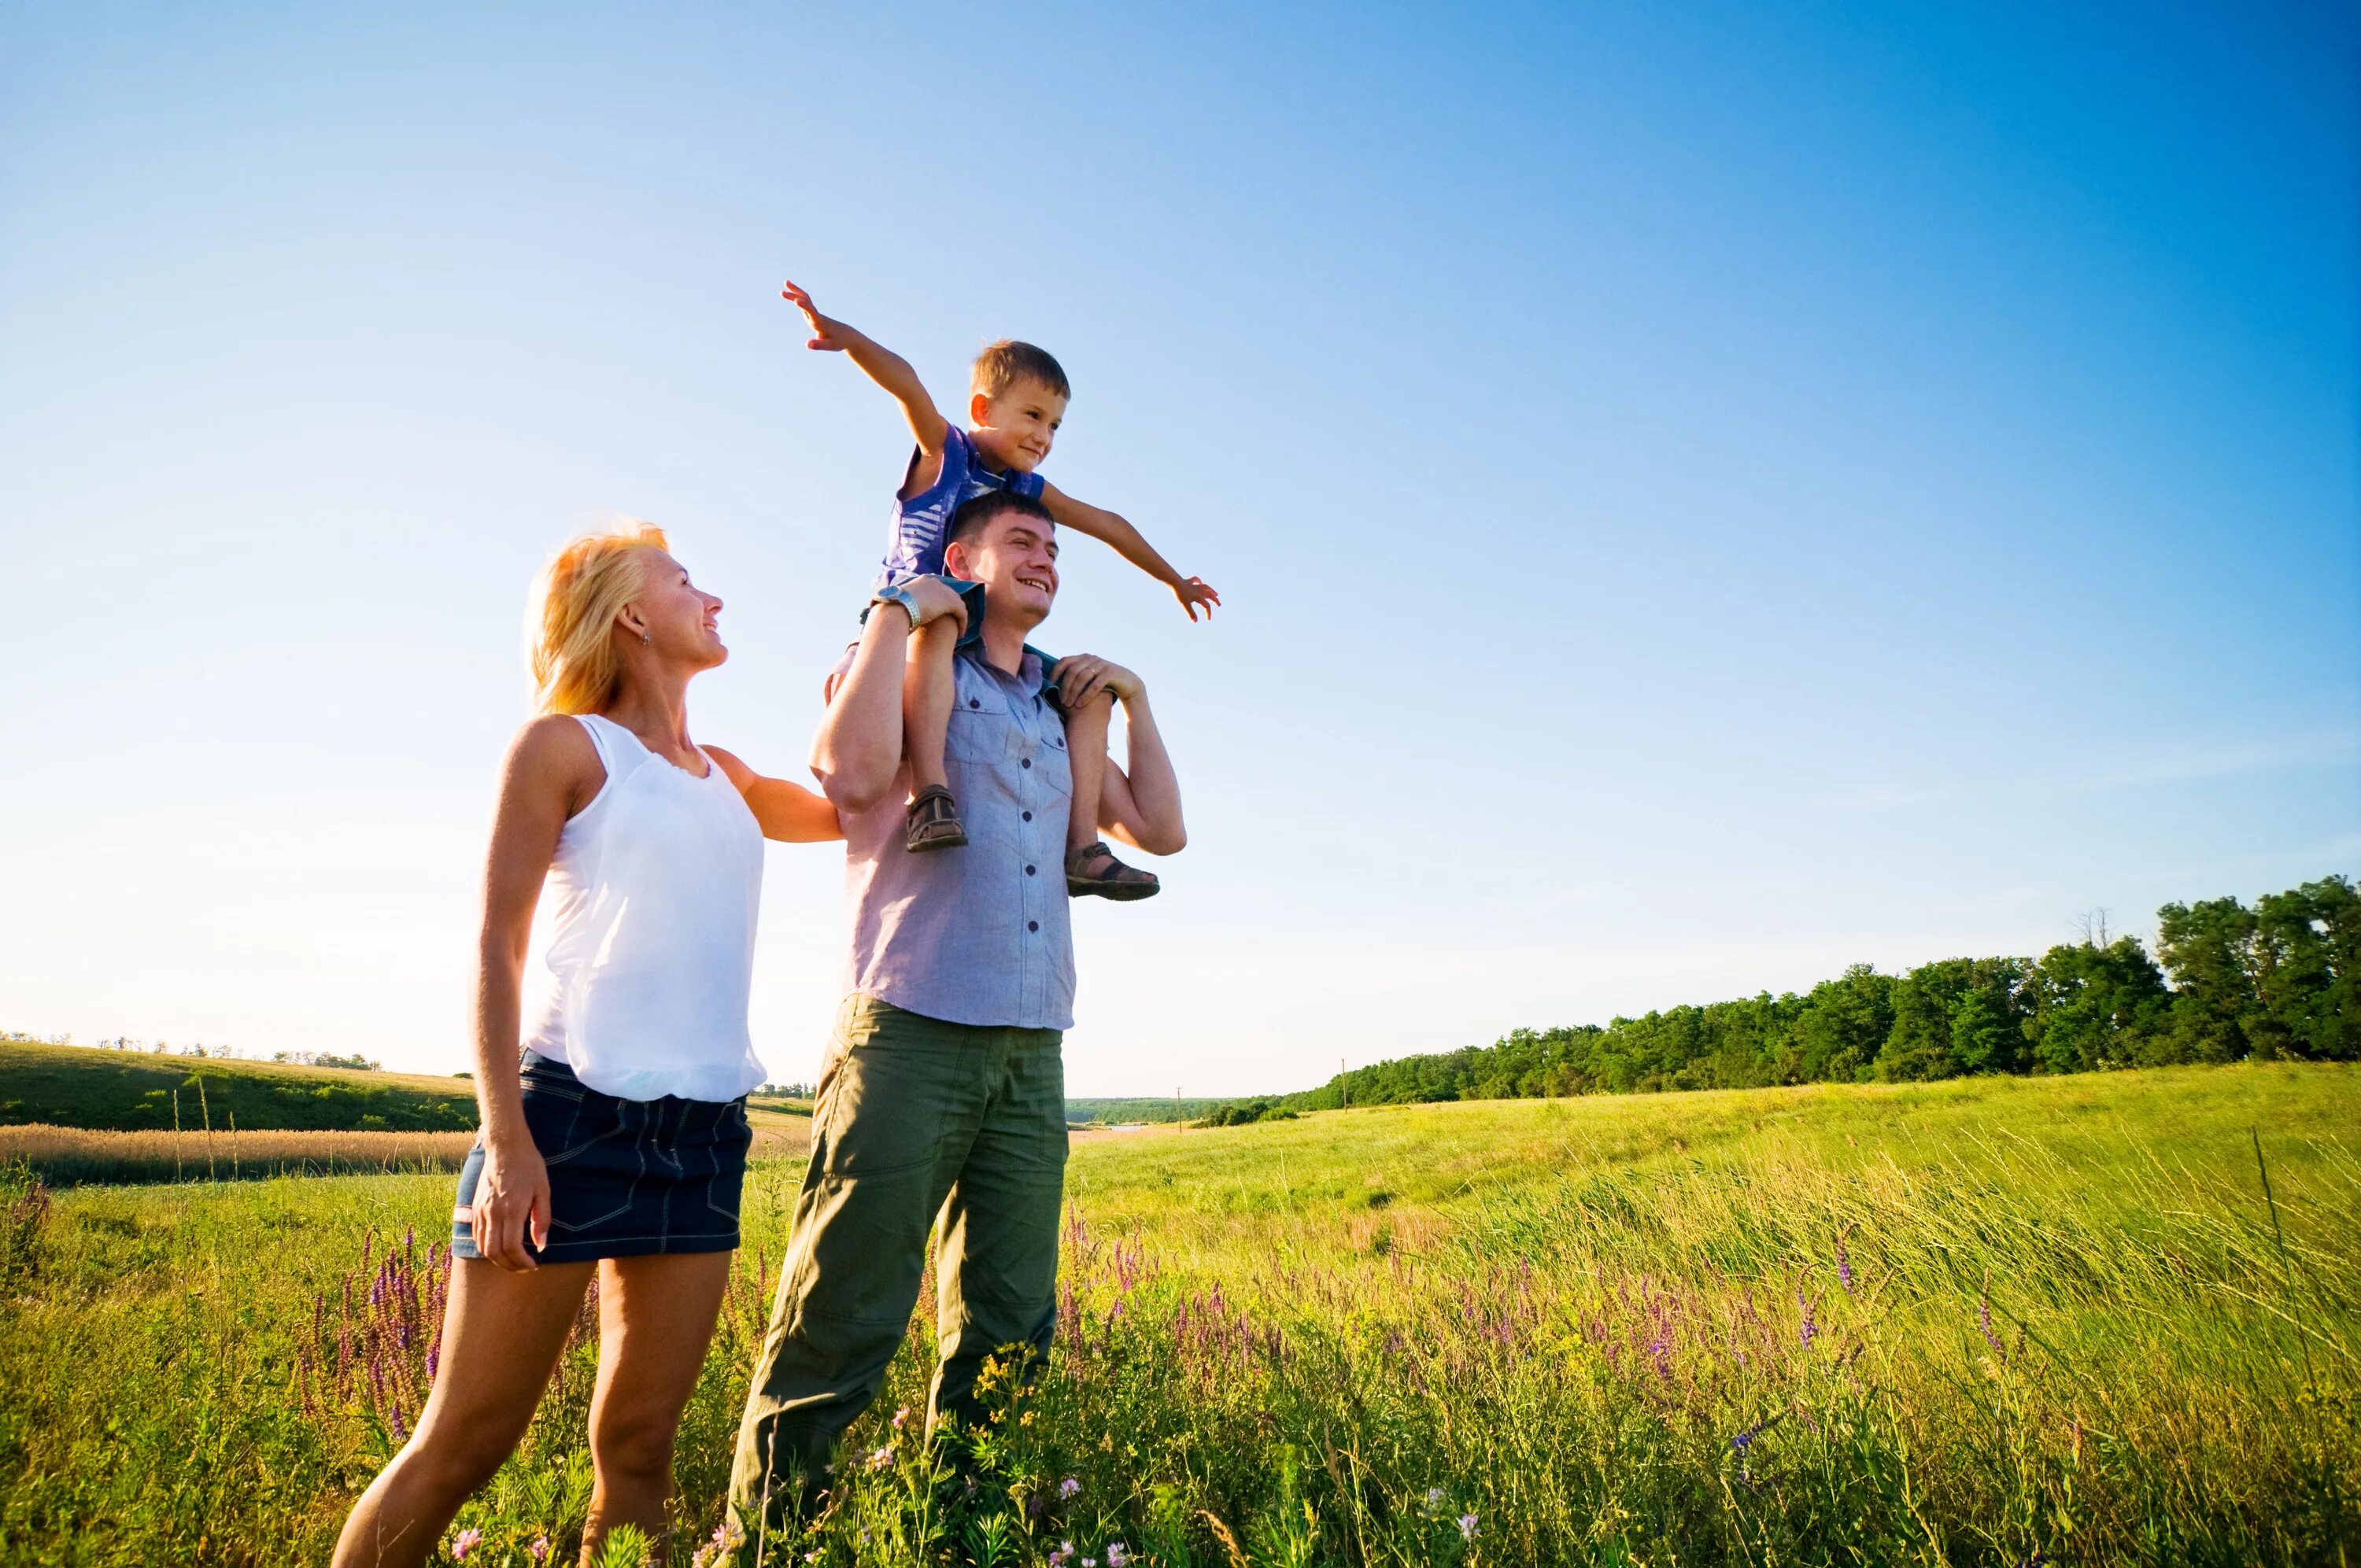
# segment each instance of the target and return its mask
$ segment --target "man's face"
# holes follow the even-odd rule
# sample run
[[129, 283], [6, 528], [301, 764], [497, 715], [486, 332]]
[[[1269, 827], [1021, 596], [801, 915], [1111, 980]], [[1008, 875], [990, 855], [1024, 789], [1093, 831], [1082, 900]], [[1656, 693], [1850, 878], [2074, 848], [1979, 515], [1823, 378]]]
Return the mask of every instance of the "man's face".
[[1019, 378], [993, 398], [977, 392], [971, 398], [972, 437], [995, 467], [1029, 474], [1048, 456], [1068, 400], [1034, 380]]
[[946, 550], [946, 566], [953, 575], [986, 585], [988, 614], [1005, 609], [1019, 614], [1028, 627], [1048, 617], [1059, 587], [1055, 525], [1048, 521], [1011, 511], [994, 517], [974, 538], [953, 543]]

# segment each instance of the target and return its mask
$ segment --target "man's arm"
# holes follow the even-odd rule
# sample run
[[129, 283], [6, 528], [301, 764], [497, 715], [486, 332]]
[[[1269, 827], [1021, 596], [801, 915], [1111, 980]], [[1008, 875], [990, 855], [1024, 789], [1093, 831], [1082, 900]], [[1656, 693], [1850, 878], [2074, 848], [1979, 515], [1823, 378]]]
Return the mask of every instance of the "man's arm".
[[[859, 814], [875, 805], [892, 786], [903, 754], [902, 702], [907, 645], [913, 628], [909, 616], [896, 604], [873, 605], [850, 669], [834, 688], [813, 747], [810, 765], [827, 798], [841, 815]], [[963, 628], [966, 611], [958, 595], [937, 577], [918, 577], [903, 586], [920, 610], [919, 624], [948, 616]]]
[[1128, 561], [1170, 588], [1193, 622], [1202, 605], [1209, 620], [1220, 599], [1217, 592], [1201, 578], [1180, 576], [1127, 520], [1118, 514], [1075, 499], [1044, 480], [1042, 499], [1058, 524], [1108, 543]]
[[719, 747], [703, 748], [744, 796], [766, 839], [795, 843], [833, 841], [844, 837], [837, 808], [827, 799], [800, 784], [760, 774], [733, 754]]
[[1187, 837], [1177, 778], [1142, 683], [1133, 672], [1092, 655], [1074, 655], [1060, 659], [1057, 672], [1061, 700], [1071, 708], [1089, 700], [1101, 691], [1110, 692], [1124, 707], [1126, 723], [1126, 767], [1108, 763], [1098, 806], [1097, 825], [1123, 841], [1153, 854], [1172, 855], [1186, 847]]
[[804, 313], [814, 334], [807, 345], [810, 350], [845, 352], [864, 373], [901, 405], [919, 449], [929, 458], [939, 458], [947, 437], [948, 425], [915, 371], [906, 360], [851, 326], [818, 313], [807, 292], [789, 280], [783, 286], [782, 296]]

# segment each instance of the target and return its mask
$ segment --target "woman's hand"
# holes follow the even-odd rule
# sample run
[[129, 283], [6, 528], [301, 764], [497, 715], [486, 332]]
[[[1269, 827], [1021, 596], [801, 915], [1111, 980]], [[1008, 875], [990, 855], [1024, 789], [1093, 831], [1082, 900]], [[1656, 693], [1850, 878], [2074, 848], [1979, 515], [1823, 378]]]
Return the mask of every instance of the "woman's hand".
[[486, 1137], [484, 1163], [476, 1186], [470, 1223], [478, 1252], [499, 1266], [515, 1272], [534, 1270], [540, 1266], [525, 1247], [528, 1230], [535, 1247], [546, 1248], [550, 1204], [550, 1188], [545, 1163], [529, 1137], [521, 1134], [498, 1139]]

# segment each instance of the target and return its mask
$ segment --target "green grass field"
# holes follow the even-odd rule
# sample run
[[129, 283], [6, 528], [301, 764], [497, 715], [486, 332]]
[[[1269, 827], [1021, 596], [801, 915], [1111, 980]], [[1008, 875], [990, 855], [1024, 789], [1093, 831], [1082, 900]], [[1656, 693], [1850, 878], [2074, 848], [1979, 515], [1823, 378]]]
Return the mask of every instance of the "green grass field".
[[242, 1131], [309, 1130], [422, 1132], [471, 1130], [478, 1120], [474, 1087], [467, 1080], [17, 1042], [0, 1040], [0, 1125], [32, 1124], [110, 1131], [169, 1132], [175, 1126], [175, 1093], [179, 1124], [184, 1130], [227, 1131], [233, 1119]]
[[[923, 1405], [930, 1299], [880, 1404], [851, 1434], [836, 1509], [802, 1540], [763, 1542], [774, 1563], [1045, 1563], [1067, 1541], [1082, 1557], [1176, 1564], [2343, 1563], [2361, 1541], [2356, 1289], [2361, 1289], [2361, 1074], [2345, 1068], [2244, 1067], [2038, 1079], [1387, 1108], [1232, 1129], [1158, 1130], [1076, 1141], [1059, 1352], [1038, 1387], [966, 1448], [972, 1491], [892, 1416]], [[345, 1508], [417, 1413], [449, 1178], [382, 1176], [65, 1192], [0, 1199], [0, 1563], [321, 1562]], [[719, 1519], [731, 1432], [800, 1168], [780, 1158], [755, 1168], [738, 1287], [682, 1435], [680, 1527], [664, 1560], [685, 1564]], [[519, 1563], [544, 1532], [564, 1555], [587, 1498], [587, 1342], [514, 1462], [459, 1522], [484, 1534], [468, 1563]]]

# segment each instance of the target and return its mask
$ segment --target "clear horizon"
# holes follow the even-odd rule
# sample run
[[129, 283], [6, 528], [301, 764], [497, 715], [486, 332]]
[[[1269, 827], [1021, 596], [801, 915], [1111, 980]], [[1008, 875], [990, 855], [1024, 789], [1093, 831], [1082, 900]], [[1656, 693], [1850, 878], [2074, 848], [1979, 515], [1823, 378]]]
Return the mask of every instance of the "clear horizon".
[[[500, 751], [525, 713], [518, 626], [533, 568], [568, 532], [611, 511], [652, 517], [715, 593], [732, 660], [692, 688], [696, 735], [799, 778], [824, 672], [849, 634], [907, 445], [892, 407], [840, 356], [807, 354], [780, 278], [907, 356], [945, 399], [984, 339], [1026, 336], [1060, 356], [1077, 392], [1046, 475], [1124, 514], [1225, 601], [1210, 628], [1100, 547], [1076, 540], [1045, 646], [1115, 656], [1146, 677], [1180, 765], [1193, 839], [1153, 902], [1077, 911], [1082, 992], [1066, 1058], [1075, 1097], [1288, 1091], [1375, 1060], [1963, 954], [2041, 952], [2092, 907], [2147, 938], [2159, 903], [2268, 892], [2361, 865], [2361, 23], [2346, 9], [1918, 7], [1771, 15], [1735, 5], [1460, 14], [1270, 10], [641, 16], [523, 6], [494, 16], [19, 9], [0, 29], [0, 493], [20, 607], [0, 628], [12, 683], [0, 749], [0, 1029], [358, 1053], [423, 1073], [465, 1067], [476, 873]], [[840, 856], [783, 845], [770, 854], [752, 1021], [774, 1080], [812, 1078], [838, 997]]]

